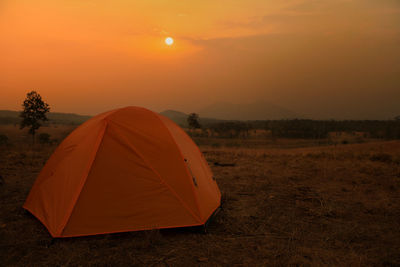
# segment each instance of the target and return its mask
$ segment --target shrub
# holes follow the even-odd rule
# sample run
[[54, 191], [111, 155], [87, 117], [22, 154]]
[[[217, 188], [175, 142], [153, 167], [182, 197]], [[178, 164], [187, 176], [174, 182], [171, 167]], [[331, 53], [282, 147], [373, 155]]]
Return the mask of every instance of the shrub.
[[214, 148], [218, 148], [221, 147], [221, 144], [219, 143], [213, 143], [210, 145]]
[[8, 144], [8, 140], [9, 141], [7, 136], [3, 134], [0, 134], [0, 145], [4, 145]]
[[370, 156], [370, 160], [372, 161], [376, 161], [390, 163], [393, 161], [392, 155], [384, 153], [375, 153], [377, 154], [373, 154]]
[[42, 144], [46, 144], [50, 143], [50, 134], [46, 133], [40, 133], [38, 137], [39, 137], [39, 142]]

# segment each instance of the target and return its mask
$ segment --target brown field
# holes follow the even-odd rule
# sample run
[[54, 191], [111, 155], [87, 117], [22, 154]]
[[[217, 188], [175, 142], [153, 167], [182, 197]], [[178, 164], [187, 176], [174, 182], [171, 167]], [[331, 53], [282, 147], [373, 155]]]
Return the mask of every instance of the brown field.
[[[0, 126], [0, 132], [9, 136], [12, 145], [0, 147], [0, 173], [4, 181], [0, 186], [0, 266], [25, 266], [54, 265], [71, 266], [102, 265], [117, 266], [131, 265], [154, 266], [190, 266], [195, 265], [214, 266], [317, 265], [400, 266], [400, 141], [371, 141], [360, 144], [329, 146], [322, 142], [299, 140], [281, 140], [267, 141], [260, 139], [238, 140], [204, 139], [199, 141], [200, 147], [214, 172], [223, 196], [223, 208], [209, 224], [207, 235], [196, 229], [158, 230], [62, 239], [52, 239], [42, 224], [21, 207], [38, 173], [56, 145], [37, 145], [33, 153], [29, 145], [29, 138], [13, 126]], [[40, 131], [51, 133], [53, 139], [61, 140], [72, 128], [68, 126], [60, 126], [56, 128], [44, 128]], [[236, 164], [228, 167], [216, 166], [215, 162]]]

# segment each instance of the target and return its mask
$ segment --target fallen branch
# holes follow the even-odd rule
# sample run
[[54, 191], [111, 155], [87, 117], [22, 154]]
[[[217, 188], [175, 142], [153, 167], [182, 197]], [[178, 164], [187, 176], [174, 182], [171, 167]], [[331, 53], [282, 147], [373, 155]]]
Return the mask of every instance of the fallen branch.
[[236, 166], [236, 164], [234, 163], [224, 163], [214, 162], [214, 165], [217, 166], [225, 167], [230, 166]]

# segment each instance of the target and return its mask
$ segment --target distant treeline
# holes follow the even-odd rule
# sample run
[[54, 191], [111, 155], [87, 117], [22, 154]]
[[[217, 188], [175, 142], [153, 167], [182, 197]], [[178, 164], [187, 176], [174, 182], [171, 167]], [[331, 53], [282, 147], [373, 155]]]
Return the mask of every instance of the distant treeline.
[[[189, 132], [193, 135], [198, 136], [209, 136], [225, 138], [248, 138], [256, 136], [263, 138], [284, 138], [307, 139], [323, 139], [344, 133], [355, 135], [364, 138], [393, 139], [400, 139], [400, 117], [396, 117], [396, 119], [383, 121], [381, 120], [348, 120], [344, 121], [328, 120], [313, 120], [303, 119], [281, 120], [249, 121], [233, 121], [205, 120], [199, 119], [204, 129]], [[48, 113], [49, 120], [48, 124], [59, 124], [78, 125], [88, 120], [91, 116], [84, 116], [75, 114], [55, 113]], [[19, 125], [20, 121], [19, 112], [0, 110], [0, 125], [9, 124]]]
[[227, 121], [210, 124], [205, 127], [209, 129], [208, 133], [204, 131], [201, 133], [213, 136], [228, 138], [243, 137], [250, 137], [258, 130], [264, 130], [260, 135], [269, 136], [273, 138], [290, 138], [313, 139], [323, 139], [335, 134], [346, 133], [356, 134], [362, 137], [386, 139], [400, 139], [400, 120], [381, 121], [375, 120], [350, 120], [346, 121], [322, 120], [292, 119], [294, 120], [277, 120], [240, 122], [242, 121]]

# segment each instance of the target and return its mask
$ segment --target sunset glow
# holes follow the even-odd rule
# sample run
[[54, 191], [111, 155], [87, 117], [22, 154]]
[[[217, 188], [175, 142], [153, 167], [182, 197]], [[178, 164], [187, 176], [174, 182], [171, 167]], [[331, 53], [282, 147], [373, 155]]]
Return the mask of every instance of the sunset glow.
[[43, 0], [31, 1], [5, 0], [0, 3], [0, 89], [3, 94], [0, 101], [0, 109], [19, 110], [21, 101], [29, 90], [36, 89], [54, 107], [53, 111], [95, 114], [113, 108], [130, 105], [139, 105], [158, 111], [171, 108], [187, 112], [199, 112], [206, 106], [221, 102], [237, 104], [249, 104], [259, 101], [267, 101], [313, 118], [390, 118], [400, 112], [398, 102], [400, 98], [400, 51], [398, 47], [400, 40], [400, 1], [333, 0], [321, 1], [296, 0], [282, 1], [247, 0], [229, 1], [120, 1], [59, 1]]

